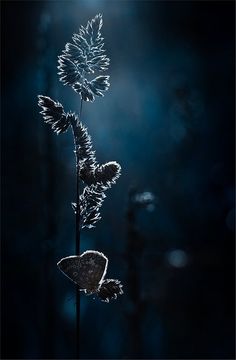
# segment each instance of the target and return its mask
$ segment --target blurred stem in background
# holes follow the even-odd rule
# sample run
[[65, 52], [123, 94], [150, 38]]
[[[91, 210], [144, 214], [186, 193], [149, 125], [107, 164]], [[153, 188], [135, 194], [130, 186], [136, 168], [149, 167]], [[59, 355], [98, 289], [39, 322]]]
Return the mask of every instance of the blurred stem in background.
[[[57, 230], [56, 214], [57, 210], [55, 193], [56, 175], [54, 140], [49, 133], [48, 129], [43, 127], [42, 142], [42, 154], [44, 161], [39, 162], [42, 164], [41, 171], [42, 186], [46, 207], [45, 205], [44, 212], [45, 235], [42, 240], [43, 262], [42, 267], [43, 271], [41, 280], [43, 289], [42, 310], [41, 335], [43, 358], [55, 358], [55, 315], [56, 309], [55, 292], [55, 288], [52, 271], [52, 265], [55, 255], [55, 242]], [[52, 53], [53, 46], [51, 44], [52, 37], [51, 24], [51, 15], [45, 3], [42, 10], [38, 32], [38, 47], [41, 76], [41, 91], [47, 93], [52, 94], [53, 90], [53, 76]]]
[[128, 206], [126, 214], [127, 228], [127, 257], [128, 261], [127, 280], [127, 292], [130, 302], [130, 306], [127, 315], [129, 322], [130, 345], [128, 351], [128, 356], [132, 358], [141, 358], [146, 355], [143, 353], [143, 349], [142, 323], [145, 315], [146, 307], [146, 301], [142, 298], [141, 279], [140, 274], [142, 273], [141, 268], [142, 256], [144, 249], [144, 240], [138, 230], [136, 224], [136, 219], [137, 211], [141, 208], [150, 210], [154, 209], [154, 201], [155, 199], [153, 194], [149, 192], [145, 192], [139, 193], [135, 188], [131, 188], [128, 197]]

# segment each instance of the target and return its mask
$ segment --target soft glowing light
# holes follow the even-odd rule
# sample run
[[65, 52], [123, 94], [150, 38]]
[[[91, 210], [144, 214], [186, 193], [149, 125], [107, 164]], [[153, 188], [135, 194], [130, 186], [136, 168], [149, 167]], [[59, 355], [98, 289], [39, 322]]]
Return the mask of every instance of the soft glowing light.
[[234, 231], [235, 229], [235, 209], [233, 209], [235, 208], [231, 209], [228, 213], [226, 217], [226, 224], [229, 230]]
[[70, 292], [66, 294], [63, 304], [63, 309], [62, 309], [64, 317], [70, 322], [73, 322], [75, 318], [75, 301], [76, 303], [75, 295], [72, 293]]
[[177, 268], [181, 268], [186, 266], [188, 262], [188, 256], [186, 252], [182, 250], [178, 249], [170, 251], [167, 255], [167, 260], [170, 265]]

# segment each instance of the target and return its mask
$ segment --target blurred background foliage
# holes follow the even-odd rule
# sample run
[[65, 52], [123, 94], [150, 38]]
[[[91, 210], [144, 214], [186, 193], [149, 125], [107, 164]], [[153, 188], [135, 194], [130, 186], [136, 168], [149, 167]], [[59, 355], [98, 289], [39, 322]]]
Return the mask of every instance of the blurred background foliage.
[[37, 103], [37, 94], [43, 94], [61, 102], [66, 110], [79, 111], [79, 96], [59, 82], [57, 74], [57, 57], [79, 27], [98, 13], [102, 13], [104, 20], [103, 32], [107, 53], [110, 59], [111, 88], [105, 97], [84, 105], [82, 119], [91, 133], [99, 162], [115, 160], [122, 164], [122, 176], [108, 193], [102, 209], [102, 220], [94, 230], [85, 230], [82, 234], [82, 250], [93, 249], [104, 252], [110, 260], [107, 277], [119, 278], [124, 285], [125, 294], [116, 301], [108, 304], [83, 296], [81, 300], [81, 358], [234, 358], [234, 90], [234, 1], [155, 1], [80, 0], [76, 1], [2, 1], [2, 137], [2, 237], [1, 248], [2, 332], [1, 349], [3, 358], [75, 358], [75, 301], [73, 284], [59, 273], [55, 263], [61, 258], [75, 253], [75, 224], [70, 202], [75, 200], [75, 181], [73, 141], [70, 132], [57, 137], [42, 120]]

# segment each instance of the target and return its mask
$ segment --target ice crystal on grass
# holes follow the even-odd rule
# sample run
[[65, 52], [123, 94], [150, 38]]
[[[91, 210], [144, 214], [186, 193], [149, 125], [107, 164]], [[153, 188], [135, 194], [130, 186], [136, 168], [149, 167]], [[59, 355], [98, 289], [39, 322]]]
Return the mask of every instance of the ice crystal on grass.
[[107, 71], [110, 61], [106, 54], [105, 54], [103, 38], [101, 34], [101, 29], [103, 24], [102, 15], [98, 13], [93, 20], [87, 22], [86, 27], [80, 26], [78, 33], [74, 34], [72, 38], [73, 43], [67, 43], [62, 53], [58, 58], [59, 65], [58, 67], [60, 79], [64, 85], [69, 85], [80, 95], [82, 100], [92, 102], [95, 100], [95, 96], [104, 96], [104, 92], [107, 91], [110, 85], [108, 75], [100, 75], [91, 80], [86, 77], [97, 72]]
[[43, 116], [45, 123], [46, 123], [50, 124], [53, 130], [58, 134], [65, 132], [68, 128], [70, 124], [67, 113], [66, 115], [65, 113], [62, 105], [58, 102], [53, 101], [50, 97], [40, 95], [38, 96], [39, 100], [38, 104], [42, 109], [42, 111], [40, 112]]
[[[80, 196], [80, 228], [92, 228], [101, 218], [99, 210], [106, 196], [105, 196], [104, 192], [114, 184], [121, 174], [121, 167], [117, 162], [113, 161], [100, 165], [97, 162], [91, 138], [86, 127], [81, 122], [76, 114], [71, 112], [65, 113], [63, 106], [49, 97], [40, 95], [38, 104], [42, 109], [41, 113], [43, 116], [45, 122], [51, 125], [53, 130], [59, 134], [67, 130], [70, 125], [74, 134], [76, 156], [79, 160], [78, 175], [85, 184], [84, 190]], [[76, 212], [76, 203], [72, 203], [72, 207]]]
[[83, 167], [82, 167], [80, 175], [82, 180], [87, 184], [89, 185], [98, 183], [104, 186], [104, 188], [110, 188], [112, 184], [114, 184], [121, 174], [121, 167], [117, 162], [113, 161], [100, 165], [94, 165], [93, 168]]
[[102, 284], [97, 294], [99, 298], [103, 301], [108, 302], [112, 299], [117, 299], [117, 296], [123, 294], [123, 290], [122, 288], [123, 286], [119, 280], [111, 279], [105, 279], [102, 283]]
[[[104, 193], [105, 189], [99, 184], [95, 184], [97, 185], [86, 186], [80, 196], [80, 225], [82, 229], [88, 227], [86, 228], [91, 228], [95, 227], [95, 224], [101, 219], [100, 212], [100, 208], [106, 196]], [[76, 203], [72, 203], [72, 207], [76, 214], [77, 208], [77, 207]]]

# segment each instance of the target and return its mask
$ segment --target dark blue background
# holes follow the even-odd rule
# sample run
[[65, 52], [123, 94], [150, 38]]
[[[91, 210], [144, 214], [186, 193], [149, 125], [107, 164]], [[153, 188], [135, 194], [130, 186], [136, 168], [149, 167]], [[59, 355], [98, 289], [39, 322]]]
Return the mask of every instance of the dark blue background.
[[[109, 259], [108, 277], [119, 278], [124, 285], [125, 294], [110, 305], [82, 295], [81, 302], [81, 358], [234, 358], [234, 39], [234, 2], [209, 1], [185, 2], [83, 0], [77, 1], [2, 1], [2, 249], [2, 343], [2, 358], [75, 358], [75, 304], [73, 284], [58, 271], [55, 263], [62, 257], [74, 254], [75, 238], [74, 218], [70, 203], [75, 200], [75, 174], [72, 136], [70, 132], [57, 137], [42, 120], [37, 103], [37, 94], [47, 95], [63, 103], [66, 110], [79, 111], [79, 96], [59, 82], [57, 74], [57, 57], [78, 27], [99, 13], [103, 13], [105, 45], [110, 61], [111, 88], [104, 98], [99, 98], [92, 104], [84, 104], [82, 118], [91, 134], [99, 163], [116, 159], [122, 166], [122, 176], [108, 193], [102, 209], [102, 219], [94, 230], [87, 230], [82, 233], [81, 250], [93, 249], [103, 251]], [[155, 211], [140, 210], [136, 216], [136, 236], [143, 241], [141, 252], [133, 250], [138, 266], [133, 275], [138, 282], [138, 295], [132, 300], [132, 281], [127, 250], [127, 214], [128, 192], [133, 185], [140, 191], [151, 190], [156, 196]], [[185, 262], [178, 258], [178, 254], [184, 254]], [[139, 304], [144, 304], [141, 314]]]

